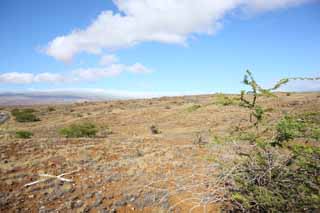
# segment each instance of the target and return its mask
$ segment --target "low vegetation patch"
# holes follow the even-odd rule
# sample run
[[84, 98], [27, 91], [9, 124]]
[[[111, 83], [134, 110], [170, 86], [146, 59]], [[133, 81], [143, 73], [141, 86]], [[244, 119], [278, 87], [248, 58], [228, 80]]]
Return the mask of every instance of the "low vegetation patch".
[[[252, 152], [242, 154], [247, 158], [235, 168], [231, 180], [232, 183], [229, 189], [230, 201], [231, 205], [225, 208], [233, 212], [320, 212], [320, 148], [312, 145], [299, 145], [283, 146], [283, 143], [297, 138], [312, 139], [319, 140], [320, 136], [319, 123], [320, 125], [320, 113], [313, 112], [295, 115], [286, 115], [279, 120], [275, 127], [269, 126], [262, 131], [262, 126], [265, 115], [266, 109], [262, 108], [257, 101], [261, 96], [270, 97], [277, 97], [274, 91], [291, 80], [319, 80], [319, 78], [302, 78], [282, 79], [270, 89], [263, 89], [254, 79], [251, 72], [247, 71], [243, 81], [245, 85], [250, 86], [252, 91], [241, 91], [240, 106], [250, 109], [250, 121], [255, 132], [241, 132], [239, 139], [249, 141], [256, 145]], [[270, 137], [274, 132], [276, 133], [274, 137]]]
[[235, 98], [229, 97], [223, 94], [218, 94], [216, 98], [216, 99], [215, 103], [219, 105], [225, 106], [234, 105], [238, 105], [239, 103], [239, 99]]
[[40, 121], [40, 119], [33, 113], [37, 112], [33, 109], [13, 109], [11, 112], [11, 113], [15, 118], [16, 121], [21, 122], [33, 122]]
[[60, 130], [60, 134], [68, 138], [79, 138], [84, 137], [91, 138], [95, 137], [98, 131], [95, 125], [89, 122], [85, 122], [87, 123], [77, 124], [72, 124], [71, 126], [64, 128]]
[[277, 132], [276, 141], [275, 139], [275, 144], [280, 145], [284, 142], [292, 140], [296, 138], [302, 138], [320, 140], [320, 130], [319, 126], [320, 122], [320, 113], [311, 112], [313, 113], [308, 113], [291, 116], [286, 115], [284, 118], [279, 121], [276, 128]]
[[154, 134], [160, 134], [161, 132], [158, 128], [158, 127], [154, 125], [153, 124], [150, 128], [151, 133]]
[[230, 189], [232, 208], [233, 211], [256, 212], [316, 212], [320, 210], [320, 148], [314, 147], [295, 146], [288, 155], [282, 154], [270, 148], [266, 149], [261, 149], [255, 152], [251, 155], [242, 163], [235, 173], [234, 178], [234, 186]]
[[48, 109], [48, 112], [52, 112], [57, 110], [53, 107], [48, 107], [47, 111]]
[[186, 110], [189, 112], [193, 112], [199, 109], [200, 107], [201, 109], [201, 105], [196, 105], [198, 104], [191, 106]]
[[28, 139], [32, 137], [33, 135], [33, 133], [28, 131], [17, 131], [15, 134], [16, 138], [23, 139]]
[[279, 121], [276, 128], [277, 130], [276, 144], [281, 145], [283, 142], [291, 140], [298, 137], [302, 137], [304, 132], [305, 126], [302, 122], [294, 118], [289, 116], [285, 116], [284, 118]]

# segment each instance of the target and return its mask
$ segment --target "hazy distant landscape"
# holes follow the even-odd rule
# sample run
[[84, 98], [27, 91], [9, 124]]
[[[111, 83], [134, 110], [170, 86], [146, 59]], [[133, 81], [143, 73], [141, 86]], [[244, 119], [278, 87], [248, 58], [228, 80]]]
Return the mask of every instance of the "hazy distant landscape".
[[19, 105], [35, 105], [44, 104], [71, 103], [78, 102], [91, 101], [106, 100], [110, 100], [117, 99], [114, 97], [109, 97], [111, 98], [105, 97], [93, 97], [85, 94], [81, 95], [82, 94], [75, 95], [69, 94], [65, 94], [45, 93], [45, 94], [34, 93], [30, 92], [32, 93], [0, 93], [0, 106]]

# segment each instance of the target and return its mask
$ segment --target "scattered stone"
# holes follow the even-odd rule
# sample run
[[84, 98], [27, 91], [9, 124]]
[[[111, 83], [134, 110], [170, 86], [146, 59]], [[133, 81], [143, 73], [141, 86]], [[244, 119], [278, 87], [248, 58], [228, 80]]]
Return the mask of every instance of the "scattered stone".
[[104, 208], [100, 209], [97, 211], [100, 213], [110, 213], [110, 211], [108, 209]]
[[127, 203], [132, 203], [137, 199], [135, 195], [125, 195], [124, 197], [124, 201], [125, 199]]
[[116, 208], [119, 208], [124, 206], [128, 204], [127, 203], [125, 200], [119, 200], [115, 202], [114, 202], [113, 206]]
[[84, 198], [87, 199], [89, 199], [93, 197], [94, 193], [95, 192], [92, 192], [85, 194]]
[[6, 122], [10, 117], [7, 113], [3, 112], [0, 112], [0, 124], [2, 124]]
[[121, 175], [119, 174], [114, 174], [110, 176], [105, 179], [106, 182], [116, 182], [120, 180], [121, 180]]
[[84, 202], [82, 200], [78, 200], [74, 202], [73, 205], [74, 208], [79, 208], [83, 206]]
[[209, 140], [208, 142], [207, 137], [205, 137], [204, 133], [197, 133], [196, 137], [193, 143], [196, 145], [203, 146], [209, 143]]
[[39, 213], [46, 213], [53, 212], [53, 210], [51, 209], [46, 208], [45, 206], [41, 206], [39, 209]]
[[146, 207], [151, 206], [155, 201], [155, 194], [150, 192], [145, 194], [144, 193], [143, 197], [138, 199], [133, 202], [133, 203], [138, 209], [142, 209]]
[[101, 205], [103, 200], [103, 199], [104, 198], [100, 197], [99, 198], [98, 197], [92, 205], [93, 207], [97, 207]]
[[5, 182], [6, 184], [11, 186], [12, 185], [15, 183], [11, 180], [6, 180]]
[[9, 194], [7, 193], [0, 192], [0, 206], [4, 206], [8, 205], [9, 201]]
[[91, 211], [92, 207], [88, 205], [86, 206], [85, 206], [82, 212], [85, 213], [87, 213]]

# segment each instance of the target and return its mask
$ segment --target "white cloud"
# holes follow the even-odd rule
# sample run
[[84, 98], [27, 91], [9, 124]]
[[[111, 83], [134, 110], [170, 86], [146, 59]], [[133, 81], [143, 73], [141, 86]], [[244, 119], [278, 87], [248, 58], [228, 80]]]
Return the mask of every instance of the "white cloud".
[[47, 82], [51, 83], [62, 82], [66, 81], [66, 78], [63, 76], [59, 74], [51, 73], [42, 73], [35, 75], [33, 79], [33, 82]]
[[45, 49], [47, 54], [63, 61], [70, 61], [74, 55], [80, 52], [86, 52], [95, 54], [99, 54], [105, 49], [112, 50], [131, 46], [141, 42], [152, 41], [167, 43], [185, 44], [188, 38], [194, 34], [213, 34], [220, 28], [222, 19], [225, 15], [235, 9], [240, 9], [255, 12], [261, 12], [298, 5], [313, 0], [169, 0], [114, 0], [113, 2], [121, 13], [115, 13], [112, 11], [103, 11], [87, 28], [80, 30], [75, 30], [69, 34], [57, 37], [51, 41]]
[[113, 64], [118, 62], [118, 58], [114, 55], [103, 55], [100, 60], [100, 65], [106, 66], [107, 65]]
[[124, 72], [129, 72], [138, 74], [141, 73], [150, 73], [151, 71], [152, 70], [139, 63], [135, 63], [135, 64], [128, 66], [129, 65], [117, 64], [113, 64], [107, 67], [95, 68], [81, 69], [72, 71], [73, 77], [77, 80], [96, 80], [101, 78], [112, 77], [117, 76]]
[[151, 71], [150, 69], [139, 63], [135, 63], [134, 65], [130, 66], [127, 67], [128, 71], [134, 73], [150, 73]]
[[37, 82], [42, 82], [51, 83], [62, 82], [66, 80], [66, 78], [61, 75], [53, 73], [43, 73], [37, 74], [29, 73], [9, 72], [10, 73], [6, 73], [0, 74], [0, 81], [1, 83], [18, 84], [29, 84]]
[[96, 80], [100, 78], [111, 77], [119, 75], [124, 71], [126, 66], [121, 64], [112, 64], [111, 66], [107, 67], [99, 68], [95, 68], [81, 69], [72, 71], [72, 73], [75, 79], [80, 80]]
[[32, 83], [33, 81], [34, 75], [30, 73], [26, 73], [10, 72], [11, 73], [6, 73], [0, 74], [0, 82], [3, 83], [20, 84], [25, 84]]
[[49, 72], [36, 74], [30, 73], [25, 73], [11, 72], [0, 74], [0, 83], [15, 84], [21, 84], [44, 83], [69, 83], [83, 81], [96, 81], [103, 78], [115, 77], [125, 72], [129, 72], [137, 74], [149, 73], [152, 70], [139, 63], [131, 65], [117, 64], [112, 64], [108, 66], [101, 67], [85, 68], [73, 70], [67, 72], [63, 75], [54, 73], [47, 73]]
[[310, 2], [307, 0], [252, 0], [248, 5], [247, 3], [247, 8], [251, 9], [253, 11], [258, 11], [256, 12], [272, 10], [280, 8], [285, 8], [291, 6], [296, 6], [302, 4], [306, 2]]
[[283, 87], [278, 90], [281, 91], [290, 91], [299, 92], [316, 91], [320, 92], [320, 81], [318, 80], [311, 81], [309, 80], [294, 80], [296, 81], [290, 80], [288, 84], [284, 85]]

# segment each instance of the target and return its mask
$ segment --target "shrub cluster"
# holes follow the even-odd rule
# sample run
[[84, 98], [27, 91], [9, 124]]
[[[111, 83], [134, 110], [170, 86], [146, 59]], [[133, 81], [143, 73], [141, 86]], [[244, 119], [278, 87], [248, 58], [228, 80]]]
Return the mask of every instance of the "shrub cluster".
[[223, 94], [218, 94], [217, 97], [216, 104], [225, 106], [234, 105], [239, 103], [239, 100], [234, 99], [236, 98], [231, 98]]
[[299, 138], [320, 140], [320, 113], [316, 112], [294, 115], [286, 115], [279, 121], [275, 127], [275, 137], [269, 138], [270, 134], [262, 136], [267, 132], [273, 128], [269, 127], [262, 131], [258, 127], [262, 125], [262, 121], [266, 110], [257, 104], [257, 100], [259, 96], [276, 97], [275, 91], [290, 80], [320, 80], [320, 78], [288, 78], [280, 80], [276, 85], [269, 89], [262, 88], [254, 79], [251, 72], [247, 71], [243, 81], [244, 84], [251, 87], [250, 96], [246, 98], [247, 91], [241, 91], [240, 106], [246, 107], [250, 109], [250, 122], [254, 122], [256, 129], [256, 134], [249, 132], [242, 132], [239, 139], [248, 140], [256, 144], [256, 148], [250, 153], [243, 153], [247, 158], [244, 162], [240, 163], [233, 174], [231, 187], [229, 188], [231, 205], [225, 208], [233, 212], [320, 212], [320, 147], [311, 144], [303, 146], [299, 145], [283, 146], [284, 142]]
[[296, 119], [292, 118], [294, 117], [285, 116], [284, 118], [279, 121], [276, 128], [277, 132], [276, 143], [280, 144], [281, 146], [282, 142], [291, 140], [298, 137], [301, 137], [304, 129], [304, 124]]
[[32, 137], [33, 135], [33, 133], [28, 131], [17, 131], [15, 135], [16, 135], [16, 138], [23, 139], [28, 139]]
[[151, 133], [154, 134], [160, 134], [161, 132], [158, 128], [158, 127], [154, 125], [153, 124], [150, 128]]
[[279, 121], [276, 128], [277, 132], [277, 135], [274, 143], [277, 145], [282, 145], [284, 141], [285, 142], [291, 140], [295, 138], [311, 138], [316, 140], [320, 140], [320, 127], [319, 129], [320, 121], [320, 113], [311, 112], [307, 113], [293, 116], [289, 116], [287, 115]]
[[11, 112], [11, 114], [15, 117], [16, 121], [21, 122], [33, 122], [40, 121], [40, 119], [33, 113], [36, 112], [34, 109], [13, 109]]
[[201, 109], [201, 105], [195, 104], [197, 105], [193, 105], [191, 106], [186, 110], [189, 112], [193, 112], [199, 109], [200, 107]]
[[48, 112], [52, 112], [57, 110], [53, 107], [50, 106], [47, 108]]
[[320, 148], [312, 147], [294, 146], [291, 151], [291, 153], [287, 158], [285, 155], [270, 149], [264, 149], [254, 152], [240, 167], [235, 174], [235, 185], [231, 190], [232, 211], [261, 212], [316, 212], [320, 210]]
[[96, 136], [97, 131], [98, 131], [95, 125], [91, 123], [87, 122], [86, 123], [78, 124], [72, 124], [71, 126], [64, 128], [60, 130], [60, 134], [68, 138], [76, 138], [87, 137], [91, 138]]

